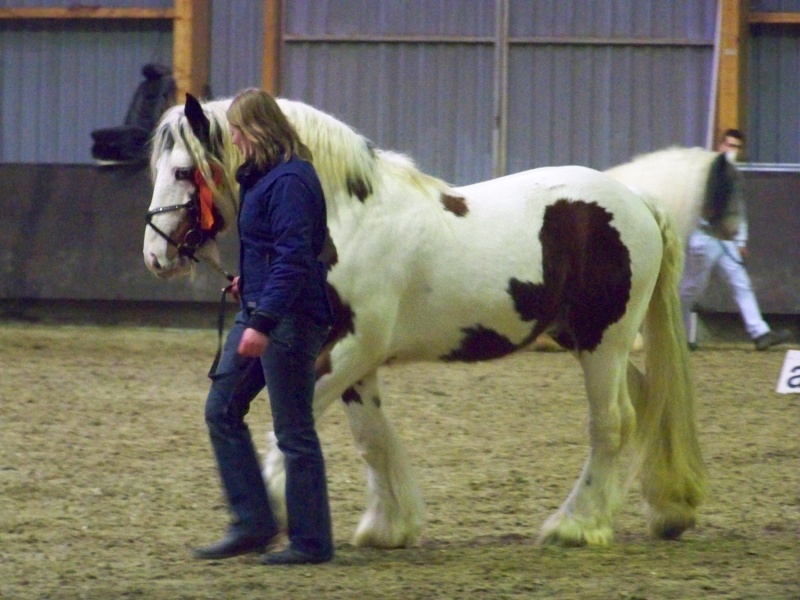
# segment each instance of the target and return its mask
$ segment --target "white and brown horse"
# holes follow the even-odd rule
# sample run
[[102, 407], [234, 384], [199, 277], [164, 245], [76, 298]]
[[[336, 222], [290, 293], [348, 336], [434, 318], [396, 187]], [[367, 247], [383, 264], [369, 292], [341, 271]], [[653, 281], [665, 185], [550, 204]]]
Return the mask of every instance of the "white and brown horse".
[[[696, 434], [693, 394], [677, 290], [682, 264], [682, 244], [665, 212], [610, 176], [582, 167], [541, 168], [459, 188], [420, 172], [406, 156], [378, 149], [344, 123], [306, 104], [282, 99], [278, 103], [311, 151], [326, 196], [329, 230], [336, 252], [329, 271], [330, 294], [338, 320], [319, 361], [314, 411], [318, 419], [335, 400], [342, 399], [358, 449], [367, 465], [368, 503], [355, 535], [355, 544], [398, 548], [418, 542], [423, 526], [423, 504], [403, 448], [382, 410], [377, 370], [388, 361], [473, 361], [495, 359], [523, 348], [545, 331], [573, 352], [583, 371], [589, 410], [590, 454], [573, 490], [541, 529], [540, 540], [564, 545], [607, 544], [612, 540], [612, 519], [633, 474], [638, 474], [653, 536], [675, 539], [691, 526], [704, 495], [706, 475]], [[154, 136], [151, 163], [155, 186], [144, 239], [144, 260], [150, 271], [163, 278], [189, 272], [193, 255], [215, 257], [214, 235], [233, 226], [239, 200], [232, 174], [239, 159], [230, 141], [225, 115], [230, 99], [198, 104], [191, 96], [185, 105], [167, 111]], [[283, 459], [271, 437], [264, 471], [276, 509], [282, 507]], [[629, 361], [630, 347], [641, 326], [647, 334], [644, 373]], [[535, 426], [536, 403], [549, 401], [531, 382], [531, 427]], [[214, 206], [199, 207], [198, 196], [211, 194]]]

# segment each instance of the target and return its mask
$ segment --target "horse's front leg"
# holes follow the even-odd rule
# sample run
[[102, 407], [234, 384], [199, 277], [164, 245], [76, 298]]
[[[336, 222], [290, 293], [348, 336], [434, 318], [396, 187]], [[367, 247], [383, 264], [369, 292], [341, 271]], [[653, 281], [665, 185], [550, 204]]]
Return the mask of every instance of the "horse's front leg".
[[424, 523], [424, 506], [405, 451], [382, 409], [378, 382], [377, 371], [373, 371], [360, 380], [344, 394], [343, 399], [353, 436], [360, 454], [367, 465], [368, 505], [354, 536], [354, 545], [387, 548], [406, 547], [418, 543]]
[[620, 503], [631, 476], [624, 469], [633, 465], [629, 463], [636, 424], [634, 410], [628, 394], [626, 376], [627, 356], [623, 353], [607, 352], [601, 347], [596, 352], [579, 357], [585, 374], [590, 410], [590, 454], [581, 474], [568, 497], [557, 511], [547, 519], [540, 532], [540, 542], [570, 546], [593, 545], [606, 546], [613, 539], [613, 513]]

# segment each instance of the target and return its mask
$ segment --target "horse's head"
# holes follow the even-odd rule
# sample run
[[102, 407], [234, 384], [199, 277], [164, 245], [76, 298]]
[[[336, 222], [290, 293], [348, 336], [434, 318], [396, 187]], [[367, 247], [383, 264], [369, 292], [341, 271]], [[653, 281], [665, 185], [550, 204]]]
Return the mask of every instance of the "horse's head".
[[234, 176], [239, 157], [231, 141], [225, 113], [230, 101], [209, 102], [202, 106], [192, 95], [187, 95], [186, 106], [176, 106], [165, 113], [154, 134], [150, 165], [154, 188], [151, 204], [147, 212], [143, 251], [145, 264], [149, 270], [160, 277], [166, 278], [190, 272], [197, 255], [206, 255], [218, 261], [218, 252], [215, 240], [217, 234], [226, 230], [235, 221], [238, 205], [238, 189]]

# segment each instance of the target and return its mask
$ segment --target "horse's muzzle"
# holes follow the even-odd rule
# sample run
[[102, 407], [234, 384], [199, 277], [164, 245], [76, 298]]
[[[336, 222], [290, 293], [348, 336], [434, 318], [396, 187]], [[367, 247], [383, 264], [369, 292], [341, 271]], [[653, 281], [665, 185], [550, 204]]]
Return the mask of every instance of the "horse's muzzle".
[[169, 261], [165, 264], [160, 261], [153, 253], [145, 255], [144, 262], [149, 271], [161, 279], [168, 279], [188, 273], [191, 269], [192, 260], [185, 256], [178, 256], [174, 259]]

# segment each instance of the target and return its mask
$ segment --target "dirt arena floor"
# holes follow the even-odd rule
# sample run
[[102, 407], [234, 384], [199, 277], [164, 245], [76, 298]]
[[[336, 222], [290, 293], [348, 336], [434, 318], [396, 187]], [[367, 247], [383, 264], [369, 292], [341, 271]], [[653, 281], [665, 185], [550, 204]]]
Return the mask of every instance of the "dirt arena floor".
[[[228, 522], [202, 418], [208, 367], [217, 344], [214, 330], [77, 326], [0, 323], [0, 598], [15, 600], [70, 599], [335, 599], [590, 598], [622, 600], [800, 598], [800, 395], [782, 396], [774, 392], [786, 348], [757, 353], [746, 343], [711, 343], [691, 356], [698, 388], [700, 430], [711, 477], [711, 494], [695, 528], [676, 543], [649, 539], [635, 489], [618, 520], [615, 544], [607, 549], [536, 547], [537, 528], [567, 495], [587, 453], [587, 413], [579, 368], [569, 354], [527, 352], [496, 362], [471, 365], [420, 364], [382, 369], [384, 407], [410, 450], [427, 503], [428, 524], [421, 547], [391, 551], [354, 548], [349, 542], [364, 505], [364, 476], [341, 408], [335, 405], [319, 425], [327, 462], [338, 555], [332, 563], [312, 567], [268, 568], [251, 556], [210, 563], [191, 559], [191, 548], [216, 540]], [[266, 401], [256, 401], [249, 419], [260, 445], [271, 418]]]

